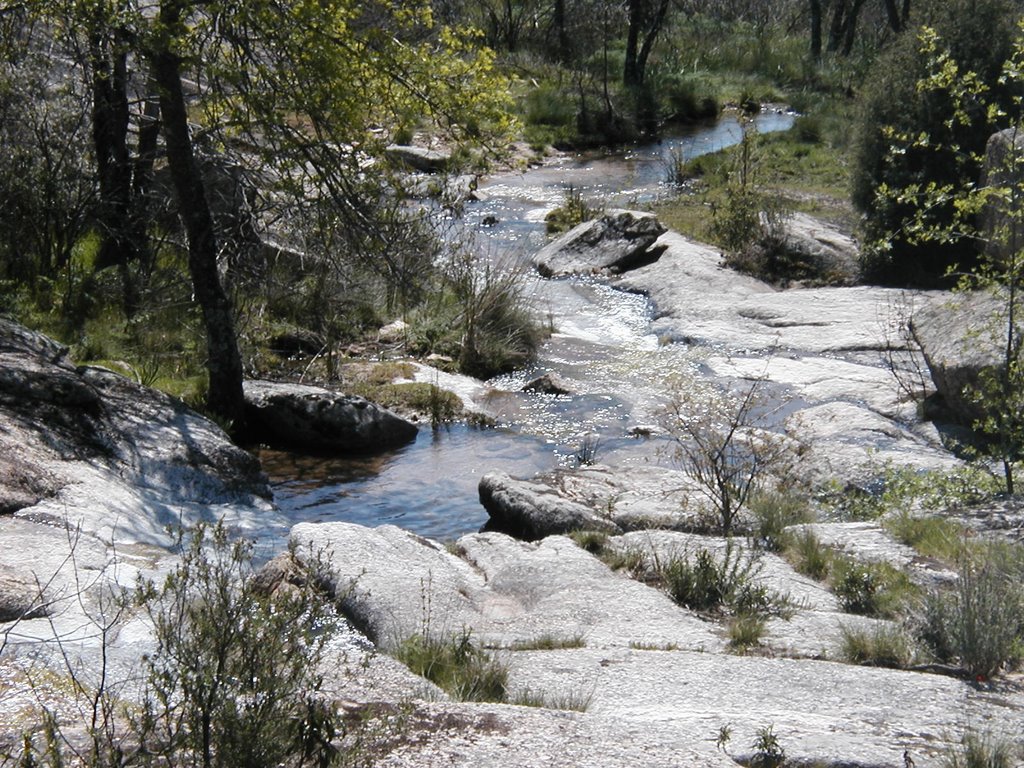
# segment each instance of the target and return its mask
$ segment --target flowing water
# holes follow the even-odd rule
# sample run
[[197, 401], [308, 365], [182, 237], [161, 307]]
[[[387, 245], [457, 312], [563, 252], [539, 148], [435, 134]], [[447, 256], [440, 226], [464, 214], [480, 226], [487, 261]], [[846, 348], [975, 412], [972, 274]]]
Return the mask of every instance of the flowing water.
[[[524, 477], [576, 463], [579, 453], [596, 448], [599, 461], [618, 464], [658, 461], [658, 446], [641, 437], [655, 421], [672, 378], [697, 366], [685, 344], [662, 345], [650, 332], [651, 308], [645, 297], [618, 290], [591, 279], [534, 280], [529, 286], [534, 308], [548, 318], [555, 331], [531, 367], [487, 382], [495, 390], [486, 407], [498, 424], [493, 429], [457, 425], [436, 430], [422, 429], [415, 442], [394, 452], [363, 458], [326, 459], [265, 450], [259, 455], [273, 485], [277, 504], [292, 522], [343, 520], [369, 525], [392, 523], [432, 538], [449, 539], [479, 529], [488, 519], [476, 496], [479, 477], [493, 469]], [[501, 176], [481, 185], [481, 200], [468, 205], [464, 224], [477, 233], [481, 249], [504, 258], [525, 260], [545, 244], [544, 215], [563, 201], [570, 186], [591, 202], [610, 208], [644, 204], [670, 192], [665, 182], [669, 165], [680, 154], [686, 159], [740, 142], [743, 128], [733, 118], [664, 141], [619, 152], [568, 157], [521, 174]], [[533, 377], [550, 371], [569, 383], [573, 395], [524, 394], [520, 388]], [[756, 120], [761, 132], [784, 130], [792, 125], [793, 115], [765, 113]]]

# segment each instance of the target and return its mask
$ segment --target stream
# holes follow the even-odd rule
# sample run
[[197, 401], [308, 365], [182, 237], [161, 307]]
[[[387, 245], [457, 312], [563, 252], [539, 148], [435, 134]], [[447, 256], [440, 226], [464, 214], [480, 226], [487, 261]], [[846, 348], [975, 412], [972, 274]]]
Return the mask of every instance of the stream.
[[[446, 541], [479, 529], [488, 519], [476, 492], [480, 476], [495, 469], [523, 477], [578, 463], [580, 453], [593, 450], [600, 462], [621, 465], [662, 460], [659, 440], [640, 438], [657, 419], [672, 377], [697, 366], [685, 344], [662, 345], [650, 329], [652, 309], [645, 296], [621, 291], [590, 278], [547, 280], [536, 277], [527, 285], [534, 308], [555, 328], [532, 366], [486, 382], [493, 389], [485, 408], [497, 425], [487, 429], [460, 424], [421, 430], [415, 442], [395, 451], [369, 457], [328, 458], [265, 450], [259, 456], [272, 483], [276, 503], [292, 523], [344, 520], [370, 526], [392, 523], [427, 537]], [[733, 117], [658, 142], [617, 152], [568, 156], [524, 172], [495, 177], [480, 185], [481, 200], [468, 204], [464, 219], [486, 257], [523, 264], [547, 242], [543, 216], [563, 202], [570, 186], [588, 202], [609, 208], [639, 206], [672, 192], [665, 181], [669, 164], [679, 154], [688, 159], [740, 142], [743, 128]], [[570, 384], [572, 396], [521, 392], [526, 381], [549, 372]], [[758, 131], [788, 130], [794, 119], [792, 114], [764, 112], [756, 120]]]

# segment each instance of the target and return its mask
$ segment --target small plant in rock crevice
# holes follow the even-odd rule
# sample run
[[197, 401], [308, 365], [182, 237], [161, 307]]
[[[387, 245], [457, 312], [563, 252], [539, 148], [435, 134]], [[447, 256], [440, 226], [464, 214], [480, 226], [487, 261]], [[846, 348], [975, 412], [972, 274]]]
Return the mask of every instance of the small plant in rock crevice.
[[472, 644], [470, 634], [467, 630], [459, 635], [442, 638], [430, 637], [419, 634], [408, 637], [395, 648], [391, 654], [415, 673], [434, 683], [457, 700], [482, 702], [486, 701], [501, 702], [506, 700], [508, 669], [506, 665]]
[[1024, 555], [1019, 547], [996, 542], [965, 553], [959, 567], [959, 576], [952, 588], [942, 591], [932, 591], [925, 599], [918, 626], [918, 636], [940, 662], [957, 662], [973, 679], [986, 680], [1004, 669], [1016, 667], [1024, 657], [1024, 597], [1019, 586], [1024, 576]]
[[960, 744], [952, 748], [944, 755], [941, 765], [945, 768], [1011, 768], [1019, 764], [1018, 759], [1024, 756], [1024, 752], [1020, 745], [1014, 746], [1012, 742], [995, 738], [988, 734], [981, 734], [969, 729], [964, 735]]
[[749, 763], [749, 768], [780, 768], [785, 764], [786, 758], [785, 752], [772, 725], [762, 727], [758, 730], [752, 746], [754, 753]]
[[892, 617], [899, 613], [908, 599], [916, 594], [917, 590], [904, 572], [886, 563], [860, 561], [848, 556], [834, 555], [832, 561], [831, 585], [844, 611], [867, 616]]

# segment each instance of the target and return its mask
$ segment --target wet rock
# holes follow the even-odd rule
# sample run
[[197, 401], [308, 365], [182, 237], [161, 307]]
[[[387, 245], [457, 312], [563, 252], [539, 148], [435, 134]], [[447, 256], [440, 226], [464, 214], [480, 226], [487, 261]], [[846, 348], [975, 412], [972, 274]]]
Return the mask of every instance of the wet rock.
[[655, 243], [666, 230], [654, 215], [629, 211], [614, 211], [599, 218], [579, 225], [550, 243], [534, 256], [533, 263], [540, 273], [546, 277], [605, 272], [616, 274], [630, 270], [657, 260], [666, 247]]
[[479, 482], [479, 492], [480, 500], [490, 517], [488, 528], [501, 531], [529, 541], [577, 530], [591, 530], [610, 533], [620, 533], [621, 528], [605, 516], [600, 516], [591, 509], [577, 502], [564, 498], [547, 485], [515, 479], [504, 473], [493, 472], [486, 474]]
[[522, 387], [522, 391], [554, 395], [568, 395], [573, 393], [568, 383], [556, 374], [549, 373], [533, 379]]
[[385, 148], [385, 155], [394, 162], [414, 170], [427, 173], [436, 173], [446, 171], [452, 162], [450, 153], [418, 147], [393, 144]]
[[912, 317], [912, 329], [914, 337], [919, 344], [933, 381], [949, 415], [956, 420], [968, 426], [985, 415], [968, 393], [978, 385], [981, 373], [1001, 364], [1002, 356], [998, 332], [1000, 312], [1003, 308], [996, 298], [986, 293], [977, 292], [945, 297], [931, 301], [920, 308]]
[[414, 424], [360, 397], [336, 393], [318, 387], [265, 381], [245, 381], [244, 386], [247, 419], [254, 438], [262, 442], [313, 451], [376, 452], [415, 440], [417, 428]]

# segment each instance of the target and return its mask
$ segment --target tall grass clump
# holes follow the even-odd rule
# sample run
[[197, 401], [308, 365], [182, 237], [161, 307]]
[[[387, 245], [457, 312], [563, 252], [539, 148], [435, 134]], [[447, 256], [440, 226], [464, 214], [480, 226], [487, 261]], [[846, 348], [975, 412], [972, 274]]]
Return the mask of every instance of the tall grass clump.
[[410, 670], [432, 682], [459, 701], [500, 702], [506, 700], [508, 672], [507, 666], [472, 644], [469, 631], [453, 637], [429, 637], [421, 634], [413, 635], [401, 642], [393, 652], [394, 657], [406, 665]]
[[958, 578], [953, 588], [943, 592], [933, 592], [926, 598], [918, 630], [919, 636], [939, 661], [958, 662], [967, 674], [978, 679], [987, 679], [1004, 669], [1016, 667], [1024, 657], [1024, 598], [1020, 586], [1024, 573], [1024, 558], [1018, 546], [996, 543], [991, 543], [965, 552], [960, 563]]

